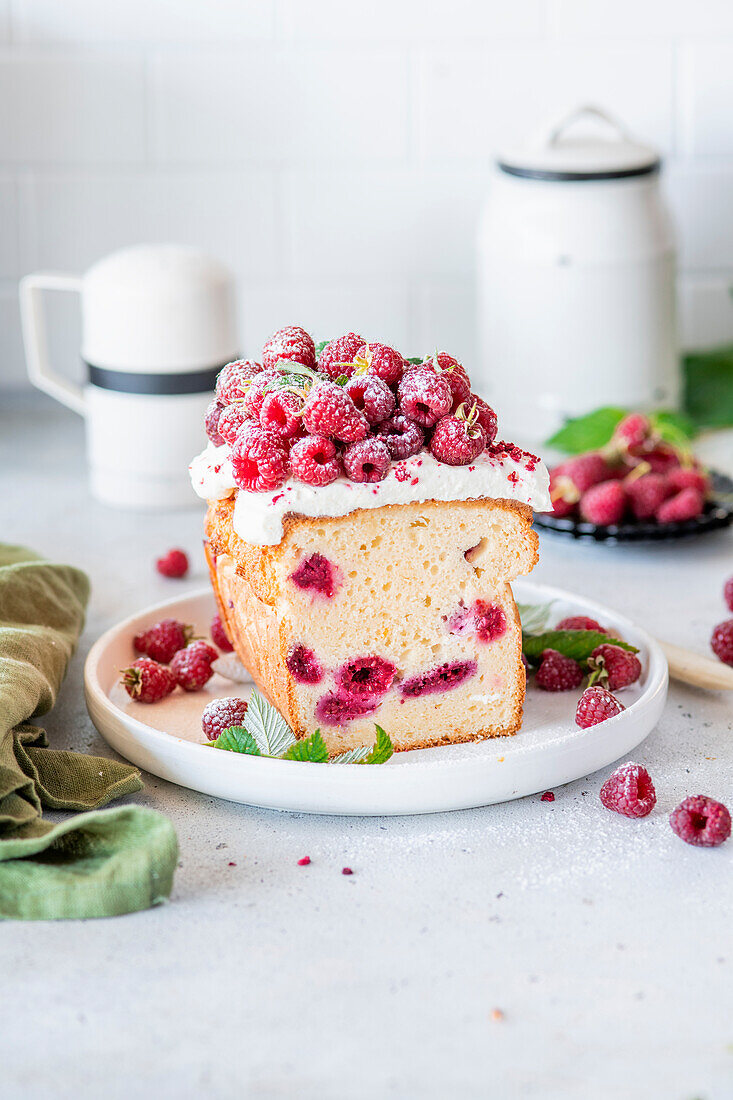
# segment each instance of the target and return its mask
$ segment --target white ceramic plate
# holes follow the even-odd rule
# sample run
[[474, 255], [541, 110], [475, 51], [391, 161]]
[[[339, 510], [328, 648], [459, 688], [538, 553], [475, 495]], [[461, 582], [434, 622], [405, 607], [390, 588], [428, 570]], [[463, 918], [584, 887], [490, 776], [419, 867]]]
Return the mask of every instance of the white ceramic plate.
[[558, 589], [523, 581], [513, 585], [518, 602], [536, 604], [553, 601], [552, 624], [567, 614], [588, 614], [639, 648], [644, 671], [640, 682], [619, 694], [627, 710], [607, 722], [583, 731], [574, 724], [574, 713], [578, 692], [553, 694], [528, 689], [523, 727], [515, 737], [397, 753], [385, 766], [331, 765], [285, 761], [212, 750], [205, 746], [200, 720], [203, 707], [213, 697], [247, 695], [249, 687], [215, 675], [201, 693], [176, 692], [158, 704], [148, 705], [132, 702], [118, 683], [119, 670], [133, 660], [132, 636], [164, 616], [195, 624], [198, 634], [206, 635], [216, 606], [210, 590], [161, 603], [127, 619], [104, 634], [91, 649], [84, 669], [87, 705], [94, 724], [113, 749], [144, 770], [185, 787], [238, 802], [291, 811], [347, 815], [389, 815], [436, 812], [487, 805], [549, 789], [589, 774], [632, 752], [656, 725], [665, 704], [668, 680], [666, 661], [659, 647], [643, 630], [609, 609]]

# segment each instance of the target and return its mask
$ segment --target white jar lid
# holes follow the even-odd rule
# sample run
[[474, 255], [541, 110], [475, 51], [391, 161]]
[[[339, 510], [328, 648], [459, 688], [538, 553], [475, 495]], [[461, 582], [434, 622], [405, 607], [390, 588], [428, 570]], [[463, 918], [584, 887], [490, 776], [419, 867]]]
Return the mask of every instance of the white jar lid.
[[222, 263], [195, 249], [171, 244], [146, 244], [123, 249], [108, 256], [91, 267], [84, 276], [82, 299], [83, 323], [82, 356], [91, 365], [101, 368], [132, 372], [194, 372], [220, 365], [236, 357], [238, 347], [232, 275]]
[[[499, 168], [508, 174], [525, 178], [552, 181], [576, 181], [617, 179], [657, 172], [661, 163], [658, 151], [632, 137], [625, 127], [603, 110], [588, 105], [574, 111], [540, 134], [538, 138], [523, 147], [508, 150], [499, 156], [497, 162]], [[588, 119], [600, 122], [608, 132], [608, 138], [597, 132], [573, 136], [567, 133], [575, 124]]]

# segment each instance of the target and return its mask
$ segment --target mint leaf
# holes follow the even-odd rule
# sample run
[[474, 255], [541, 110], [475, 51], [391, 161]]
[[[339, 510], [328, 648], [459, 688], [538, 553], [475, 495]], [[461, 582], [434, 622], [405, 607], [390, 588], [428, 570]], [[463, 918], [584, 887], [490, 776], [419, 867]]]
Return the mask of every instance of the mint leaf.
[[285, 752], [281, 758], [286, 760], [307, 761], [319, 763], [326, 763], [329, 757], [328, 749], [318, 728], [309, 738], [295, 741]]
[[522, 630], [528, 634], [538, 633], [542, 631], [547, 623], [552, 605], [552, 602], [542, 605], [533, 605], [517, 603], [517, 608], [519, 612], [521, 622]]
[[375, 743], [366, 757], [364, 761], [367, 764], [381, 764], [386, 762], [393, 754], [394, 750], [393, 745], [389, 736], [379, 725], [375, 725], [377, 736]]
[[530, 662], [539, 663], [543, 651], [548, 648], [553, 649], [579, 662], [585, 662], [596, 647], [604, 643], [616, 645], [632, 653], [638, 652], [637, 648], [617, 638], [599, 631], [583, 630], [552, 630], [535, 635], [523, 634], [522, 646], [525, 656]]
[[331, 759], [329, 763], [336, 764], [354, 764], [363, 762], [365, 758], [369, 753], [371, 748], [370, 746], [358, 746], [354, 748], [346, 751]]
[[262, 755], [252, 735], [242, 726], [231, 726], [222, 732], [219, 736], [211, 745], [215, 748], [240, 753], [255, 755]]
[[569, 454], [578, 454], [591, 450], [597, 450], [609, 442], [616, 426], [626, 414], [626, 410], [613, 406], [605, 406], [583, 416], [567, 420], [561, 429], [546, 441], [547, 445]]
[[321, 340], [323, 341], [316, 342], [315, 345], [316, 356], [319, 357], [321, 353], [324, 349], [330, 342], [329, 340]]
[[421, 365], [424, 361], [422, 357], [405, 357], [405, 361], [413, 365]]
[[254, 688], [249, 700], [244, 722], [247, 731], [253, 738], [261, 754], [271, 756], [280, 756], [297, 741], [292, 731], [278, 711]]
[[683, 357], [684, 390], [683, 405], [685, 411], [698, 428], [733, 427], [733, 344], [713, 350], [689, 353]]

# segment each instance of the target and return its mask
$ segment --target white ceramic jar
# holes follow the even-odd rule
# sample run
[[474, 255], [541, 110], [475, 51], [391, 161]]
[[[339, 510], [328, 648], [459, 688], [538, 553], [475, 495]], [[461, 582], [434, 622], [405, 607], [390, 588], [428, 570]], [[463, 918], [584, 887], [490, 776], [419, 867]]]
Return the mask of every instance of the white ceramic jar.
[[[675, 313], [675, 251], [673, 230], [659, 191], [660, 158], [653, 149], [634, 140], [621, 126], [599, 109], [586, 106], [559, 123], [530, 147], [500, 156], [482, 218], [479, 234], [478, 295], [481, 389], [501, 412], [500, 434], [534, 444], [547, 438], [566, 418], [608, 403], [641, 408], [677, 404], [679, 384]], [[572, 136], [578, 125], [587, 124], [583, 136]], [[587, 133], [589, 119], [598, 132]]]
[[[121, 250], [96, 263], [83, 277], [46, 273], [33, 274], [20, 281], [21, 311], [29, 377], [34, 384], [86, 418], [91, 489], [95, 497], [110, 505], [147, 509], [175, 508], [192, 504], [188, 466], [191, 455], [201, 448], [204, 412], [211, 398], [218, 369], [237, 354], [233, 280], [225, 266], [195, 249], [174, 245], [142, 245]], [[82, 318], [82, 356], [88, 371], [88, 384], [79, 388], [53, 370], [48, 360], [42, 296], [46, 290], [70, 290], [80, 294]]]

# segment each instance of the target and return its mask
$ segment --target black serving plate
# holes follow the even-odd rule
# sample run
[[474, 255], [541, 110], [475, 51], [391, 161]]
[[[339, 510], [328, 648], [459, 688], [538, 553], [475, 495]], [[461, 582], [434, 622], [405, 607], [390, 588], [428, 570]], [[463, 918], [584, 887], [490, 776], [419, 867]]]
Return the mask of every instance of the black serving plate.
[[710, 471], [712, 498], [706, 504], [704, 513], [698, 517], [687, 521], [662, 524], [652, 521], [628, 521], [615, 525], [602, 526], [590, 523], [574, 517], [557, 518], [549, 514], [535, 513], [534, 524], [537, 529], [552, 531], [577, 540], [615, 543], [630, 542], [667, 541], [694, 536], [708, 531], [725, 528], [733, 522], [733, 479], [719, 472]]

